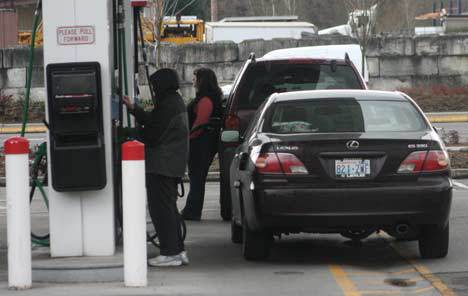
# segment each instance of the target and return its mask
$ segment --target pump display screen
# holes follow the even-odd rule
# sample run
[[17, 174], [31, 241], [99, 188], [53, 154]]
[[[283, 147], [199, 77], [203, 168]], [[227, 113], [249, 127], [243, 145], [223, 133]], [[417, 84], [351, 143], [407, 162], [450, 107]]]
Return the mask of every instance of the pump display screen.
[[57, 72], [52, 74], [53, 84], [53, 91], [56, 104], [55, 108], [58, 114], [65, 115], [87, 115], [94, 111], [95, 106], [96, 86], [96, 76], [95, 72], [87, 72], [69, 73]]
[[53, 77], [54, 83], [54, 92], [57, 98], [64, 98], [64, 95], [78, 95], [89, 94], [94, 95], [96, 91], [96, 78], [95, 73], [79, 73], [81, 74], [73, 73], [72, 75], [68, 73], [54, 73]]

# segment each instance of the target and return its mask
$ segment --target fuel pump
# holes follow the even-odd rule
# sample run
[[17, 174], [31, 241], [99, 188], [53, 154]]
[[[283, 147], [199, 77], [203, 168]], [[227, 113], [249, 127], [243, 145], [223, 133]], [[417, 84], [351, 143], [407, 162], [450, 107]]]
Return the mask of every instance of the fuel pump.
[[[48, 168], [47, 173], [49, 185], [47, 194], [49, 198], [50, 248], [52, 257], [87, 256], [104, 256], [113, 254], [121, 225], [121, 200], [120, 143], [136, 137], [136, 131], [122, 104], [122, 96], [133, 94], [134, 99], [138, 98], [138, 35], [142, 35], [140, 14], [147, 1], [123, 0], [42, 0], [44, 33], [44, 64], [47, 93], [46, 108], [46, 123], [49, 127], [47, 151]], [[149, 77], [144, 40], [141, 36], [142, 52], [147, 78]]]
[[125, 78], [133, 74], [134, 49], [131, 38], [125, 39], [125, 35], [132, 36], [132, 18], [122, 18], [123, 14], [132, 16], [131, 0], [43, 0], [44, 64], [47, 90], [46, 113], [50, 129], [48, 135], [48, 169], [49, 183], [48, 194], [49, 198], [50, 250], [52, 257], [86, 256], [106, 256], [115, 254], [117, 223], [116, 207], [120, 196], [120, 172], [118, 164], [120, 157], [120, 141], [128, 137], [126, 130], [130, 123], [121, 104], [121, 96], [134, 93], [133, 79], [127, 82]]
[[[121, 167], [121, 145], [124, 141], [138, 139], [137, 133], [138, 127], [132, 124], [131, 116], [126, 111], [122, 102], [122, 97], [132, 94], [136, 104], [140, 93], [138, 86], [139, 67], [138, 50], [138, 20], [143, 7], [147, 6], [147, 1], [140, 1], [116, 0], [113, 3], [113, 10], [114, 28], [113, 32], [114, 40], [114, 59], [115, 71], [117, 75], [113, 86], [112, 113], [113, 155], [113, 167], [114, 197], [116, 224], [115, 230], [117, 242], [121, 241], [122, 216]], [[130, 59], [126, 52], [133, 52], [133, 59]], [[127, 67], [128, 62], [133, 63], [133, 67]], [[129, 5], [126, 10], [124, 1]], [[127, 34], [134, 38], [126, 38]], [[129, 81], [129, 77], [132, 77], [132, 81]], [[128, 25], [132, 21], [132, 26]]]
[[81, 63], [71, 63], [49, 64], [46, 68], [48, 97], [48, 112], [50, 136], [50, 156], [53, 188], [59, 192], [97, 190], [103, 189], [107, 183], [106, 174], [106, 166], [103, 121], [100, 65], [96, 62], [85, 62]]

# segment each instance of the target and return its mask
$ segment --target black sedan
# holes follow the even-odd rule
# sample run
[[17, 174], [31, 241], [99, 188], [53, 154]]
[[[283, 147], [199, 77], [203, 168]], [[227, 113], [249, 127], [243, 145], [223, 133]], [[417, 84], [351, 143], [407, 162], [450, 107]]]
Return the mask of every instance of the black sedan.
[[418, 240], [421, 256], [425, 258], [439, 258], [447, 256], [449, 236], [449, 217], [452, 195], [449, 158], [442, 140], [415, 102], [404, 93], [352, 90], [332, 90], [328, 91], [307, 91], [273, 94], [259, 109], [242, 137], [235, 131], [223, 130], [222, 139], [224, 143], [240, 143], [230, 169], [233, 217], [232, 222], [232, 242], [243, 243], [243, 254], [246, 259], [255, 260], [266, 259], [274, 236], [293, 233], [338, 233], [355, 240], [363, 239], [380, 229], [399, 239]]

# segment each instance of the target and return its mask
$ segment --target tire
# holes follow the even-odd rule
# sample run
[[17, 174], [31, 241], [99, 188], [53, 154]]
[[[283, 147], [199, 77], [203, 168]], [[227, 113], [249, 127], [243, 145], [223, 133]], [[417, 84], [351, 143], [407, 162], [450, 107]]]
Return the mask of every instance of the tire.
[[448, 252], [449, 242], [449, 224], [444, 228], [439, 230], [436, 226], [425, 227], [422, 232], [421, 236], [419, 239], [419, 249], [421, 257], [427, 259], [443, 258], [447, 256]]
[[220, 212], [221, 218], [225, 221], [230, 221], [232, 217], [232, 210], [231, 199], [229, 182], [228, 181], [227, 183], [225, 179], [227, 177], [222, 175], [224, 174], [221, 174], [220, 179]]
[[252, 261], [257, 261], [264, 260], [268, 257], [270, 252], [270, 248], [271, 236], [268, 236], [268, 234], [262, 231], [251, 231], [248, 226], [244, 219], [242, 230], [243, 236], [243, 255], [245, 259]]
[[234, 220], [231, 220], [231, 239], [232, 243], [239, 244], [241, 244], [243, 241], [243, 232], [242, 227], [236, 224]]

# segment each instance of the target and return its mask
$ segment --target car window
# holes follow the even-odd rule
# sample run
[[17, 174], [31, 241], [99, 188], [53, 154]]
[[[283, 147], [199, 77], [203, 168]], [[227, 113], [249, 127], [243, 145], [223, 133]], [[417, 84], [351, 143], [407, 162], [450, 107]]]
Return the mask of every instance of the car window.
[[420, 113], [410, 102], [401, 101], [365, 100], [347, 99], [329, 99], [325, 100], [312, 100], [297, 102], [283, 102], [273, 105], [269, 117], [263, 127], [263, 131], [282, 134], [295, 133], [326, 133], [349, 132], [406, 132], [426, 130], [428, 127]]
[[255, 128], [260, 117], [263, 111], [265, 105], [267, 101], [265, 100], [262, 104], [256, 111], [254, 116], [250, 122], [248, 126], [243, 135], [244, 138], [249, 138]]
[[276, 63], [260, 63], [254, 64], [247, 70], [240, 87], [237, 105], [239, 110], [252, 109], [257, 109], [265, 99], [274, 93], [308, 90], [337, 89], [362, 89], [361, 83], [353, 68], [348, 65], [337, 65], [335, 68], [328, 64], [314, 64]]

